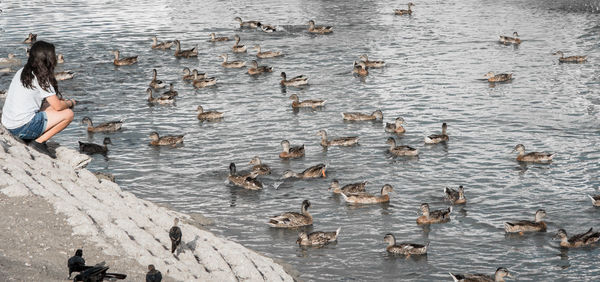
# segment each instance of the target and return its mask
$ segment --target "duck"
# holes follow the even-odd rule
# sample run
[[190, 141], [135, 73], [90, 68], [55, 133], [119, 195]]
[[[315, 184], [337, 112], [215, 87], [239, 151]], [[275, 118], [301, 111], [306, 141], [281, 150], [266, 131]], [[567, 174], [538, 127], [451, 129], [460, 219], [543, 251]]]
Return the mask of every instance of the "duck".
[[240, 25], [240, 28], [256, 28], [259, 26], [260, 22], [256, 21], [245, 21], [245, 22], [239, 17], [235, 17], [234, 20], [238, 21]]
[[518, 45], [522, 42], [521, 41], [517, 32], [516, 31], [512, 33], [514, 37], [504, 36], [501, 35], [499, 41], [504, 44], [506, 45], [513, 44]]
[[560, 228], [555, 236], [555, 238], [561, 239], [560, 246], [564, 248], [574, 248], [592, 245], [600, 240], [600, 232], [593, 232], [593, 228], [590, 228], [587, 232], [575, 235], [569, 238], [565, 230]]
[[192, 81], [192, 83], [195, 88], [202, 88], [216, 85], [217, 81], [218, 80], [214, 77], [203, 77], [205, 78], [201, 78], [195, 79]]
[[449, 137], [446, 132], [447, 130], [447, 125], [448, 124], [444, 123], [442, 125], [442, 132], [441, 134], [437, 134], [431, 135], [425, 137], [424, 142], [427, 144], [436, 144], [449, 141]]
[[64, 55], [62, 54], [58, 54], [57, 57], [57, 64], [63, 64], [65, 62], [64, 57]]
[[394, 123], [386, 123], [385, 128], [385, 132], [392, 133], [400, 134], [405, 133], [405, 128], [401, 125], [405, 123], [404, 119], [401, 117], [397, 117], [399, 118], [396, 118]]
[[114, 50], [113, 53], [115, 57], [113, 64], [117, 66], [123, 66], [132, 65], [138, 62], [138, 56], [128, 57], [120, 59], [120, 51], [118, 50]]
[[156, 97], [156, 98], [152, 96], [152, 88], [147, 88], [146, 93], [147, 91], [148, 96], [148, 100], [147, 98], [148, 103], [153, 104], [171, 104], [175, 102], [174, 96], [164, 96]]
[[422, 212], [422, 216], [420, 216], [416, 219], [417, 224], [425, 224], [444, 223], [450, 221], [450, 215], [452, 211], [452, 206], [446, 209], [430, 211], [429, 203], [424, 203], [419, 207]]
[[62, 72], [58, 72], [54, 73], [55, 79], [58, 81], [62, 81], [66, 80], [73, 79], [75, 74], [73, 71], [60, 71]]
[[237, 34], [235, 36], [234, 34], [235, 43], [232, 48], [233, 52], [236, 53], [243, 53], [247, 52], [247, 47], [244, 45], [239, 45], [240, 39], [240, 38]]
[[185, 50], [181, 50], [181, 45], [179, 40], [175, 40], [174, 42], [176, 45], [176, 50], [174, 54], [175, 57], [186, 57], [184, 58], [197, 57], [198, 55], [198, 50], [197, 46], [196, 46], [191, 49]]
[[157, 77], [157, 71], [158, 70], [154, 69], [151, 71], [153, 72], [153, 76], [152, 80], [149, 85], [151, 88], [158, 89], [163, 88], [167, 85], [161, 80], [158, 80]]
[[525, 154], [525, 149], [524, 145], [520, 144], [517, 144], [513, 150], [513, 152], [517, 151], [518, 153], [516, 160], [520, 162], [524, 162], [543, 163], [551, 162], [555, 154], [551, 153], [539, 152], [532, 152]]
[[299, 98], [297, 94], [293, 94], [288, 98], [293, 101], [292, 102], [291, 104], [292, 108], [300, 108], [309, 107], [314, 109], [315, 108], [324, 106], [324, 105], [326, 101], [324, 100], [307, 100], [299, 101]]
[[229, 168], [229, 173], [228, 180], [234, 185], [245, 189], [252, 190], [261, 190], [263, 187], [262, 183], [255, 179], [257, 175], [254, 171], [248, 174], [241, 175], [237, 175], [236, 167], [234, 163], [230, 163]]
[[325, 130], [319, 130], [316, 135], [322, 136], [321, 137], [321, 146], [325, 147], [332, 146], [352, 146], [356, 144], [358, 144], [359, 138], [358, 136], [344, 137], [335, 138], [331, 140], [328, 140], [327, 133]]
[[15, 54], [9, 53], [7, 56], [7, 58], [0, 58], [0, 64], [20, 64], [20, 60], [16, 58]]
[[263, 24], [259, 22], [257, 25], [263, 32], [268, 33], [272, 33], [276, 31], [276, 29], [275, 27], [271, 25]]
[[306, 210], [311, 206], [310, 200], [303, 200], [301, 208], [301, 213], [293, 212], [286, 212], [280, 215], [274, 216], [270, 218], [268, 223], [271, 227], [284, 228], [292, 228], [312, 225], [313, 221], [312, 215]]
[[159, 42], [157, 36], [153, 36], [152, 38], [153, 42], [151, 48], [154, 49], [166, 50], [171, 48], [174, 44], [174, 42], [173, 41]]
[[341, 226], [334, 232], [324, 232], [320, 231], [312, 232], [309, 235], [305, 232], [300, 232], [296, 243], [302, 246], [314, 246], [312, 245], [322, 246], [332, 242], [336, 242], [340, 231], [341, 231]]
[[592, 196], [593, 195], [588, 195], [588, 197], [592, 200], [593, 206], [600, 207], [600, 195], [596, 195]]
[[403, 243], [397, 244], [396, 239], [394, 235], [389, 233], [384, 236], [384, 242], [388, 243], [388, 246], [386, 247], [386, 251], [391, 254], [397, 254], [410, 256], [411, 255], [426, 255], [429, 244], [425, 245], [410, 243]]
[[304, 75], [300, 75], [292, 78], [288, 80], [285, 72], [281, 72], [280, 77], [281, 75], [282, 79], [280, 82], [281, 85], [286, 86], [296, 86], [307, 85], [308, 83], [308, 79], [309, 78]]
[[564, 55], [562, 51], [557, 51], [552, 55], [560, 55], [559, 62], [564, 63], [582, 63], [586, 61], [587, 61], [587, 56], [572, 56], [564, 57]]
[[23, 43], [30, 44], [35, 43], [37, 40], [37, 34], [29, 33], [28, 37], [23, 41]]
[[246, 64], [246, 62], [242, 61], [236, 61], [228, 62], [228, 56], [225, 52], [223, 55], [222, 53], [219, 57], [223, 58], [223, 62], [221, 64], [223, 67], [228, 68], [241, 68], [245, 66]]
[[90, 132], [115, 132], [121, 129], [122, 127], [123, 122], [121, 121], [113, 121], [102, 123], [94, 127], [91, 118], [86, 116], [82, 119], [81, 124], [86, 124], [87, 126], [87, 131]]
[[385, 184], [381, 189], [381, 195], [378, 196], [366, 193], [358, 193], [352, 194], [340, 193], [343, 197], [346, 202], [356, 204], [369, 204], [382, 203], [386, 203], [390, 201], [389, 192], [393, 192], [393, 188], [390, 184]]
[[371, 114], [368, 114], [356, 112], [348, 112], [342, 113], [342, 116], [344, 120], [353, 121], [371, 121], [379, 119], [381, 121], [383, 120], [383, 116], [382, 111], [378, 109]]
[[174, 146], [183, 142], [184, 135], [171, 135], [160, 137], [158, 133], [156, 132], [151, 132], [149, 136], [151, 140], [150, 145], [155, 146], [159, 146], [170, 145]]
[[483, 76], [487, 78], [488, 82], [506, 82], [512, 80], [512, 73], [508, 73], [494, 74], [494, 72], [488, 72]]
[[388, 137], [386, 144], [390, 144], [390, 147], [388, 150], [390, 154], [397, 156], [416, 156], [419, 154], [418, 149], [411, 147], [407, 145], [396, 146], [396, 140], [392, 137]]
[[262, 52], [261, 50], [261, 46], [259, 45], [254, 45], [252, 49], [257, 50], [256, 57], [263, 59], [267, 58], [271, 58], [278, 57], [283, 55], [283, 53], [279, 51], [268, 51]]
[[458, 204], [466, 204], [467, 201], [464, 195], [464, 189], [462, 185], [460, 185], [457, 190], [447, 187], [444, 188], [444, 195], [445, 193], [447, 199], [453, 204], [457, 205]]
[[267, 175], [271, 174], [271, 170], [269, 166], [265, 164], [263, 164], [261, 160], [258, 156], [254, 156], [249, 163], [249, 164], [253, 165], [252, 170], [254, 172], [258, 174], [259, 175]]
[[315, 24], [314, 20], [309, 20], [308, 24], [309, 24], [308, 32], [310, 33], [319, 34], [325, 34], [333, 32], [333, 27], [331, 26], [315, 26]]
[[107, 180], [113, 182], [115, 182], [116, 179], [114, 175], [109, 173], [97, 171], [92, 173], [97, 177], [97, 178], [99, 181], [102, 180]]
[[367, 66], [365, 67], [376, 68], [381, 68], [385, 66], [385, 62], [383, 61], [370, 61], [367, 54], [363, 54], [359, 56], [359, 59]]
[[408, 5], [408, 9], [394, 9], [395, 16], [396, 15], [412, 15], [412, 12], [411, 7], [414, 6], [416, 6], [411, 2], [410, 2], [406, 5]]
[[190, 70], [187, 66], [183, 70], [183, 75], [182, 79], [185, 81], [190, 80], [200, 79], [205, 77], [206, 74], [204, 73], [198, 73], [198, 71], [199, 70], [195, 69], [191, 71]]
[[206, 120], [214, 120], [223, 118], [223, 114], [222, 112], [214, 111], [206, 111], [206, 113], [201, 105], [200, 104], [197, 108], [197, 117], [198, 119], [203, 121]]
[[369, 73], [366, 65], [363, 61], [359, 62], [354, 61], [353, 68], [353, 73], [355, 73], [359, 76], [364, 77], [368, 75]]
[[94, 143], [86, 143], [79, 141], [78, 140], [79, 146], [80, 153], [81, 152], [86, 153], [91, 155], [92, 154], [100, 154], [104, 155], [108, 152], [108, 148], [107, 146], [108, 144], [112, 144], [111, 140], [109, 137], [105, 137], [103, 141], [103, 145], [99, 145]]
[[178, 96], [178, 91], [174, 90], [174, 88], [173, 83], [170, 83], [169, 86], [169, 90], [163, 92], [162, 96], [170, 97], [174, 97]]
[[299, 158], [304, 156], [305, 152], [304, 145], [291, 147], [289, 141], [287, 140], [283, 140], [282, 142], [281, 140], [282, 151], [279, 155], [279, 157], [284, 159], [295, 158]]
[[326, 165], [321, 163], [310, 167], [306, 169], [302, 172], [300, 173], [296, 173], [290, 170], [288, 170], [284, 171], [283, 176], [284, 179], [289, 178], [297, 178], [301, 179], [318, 178], [320, 177], [325, 178], [326, 176], [326, 171], [327, 167]]
[[179, 219], [180, 218], [175, 218], [174, 221], [174, 225], [170, 228], [169, 232], [169, 236], [172, 244], [171, 245], [171, 252], [174, 253], [181, 243], [182, 236], [182, 232], [179, 226], [178, 227]]
[[251, 63], [252, 67], [247, 69], [248, 74], [252, 75], [256, 75], [268, 72], [272, 72], [272, 67], [266, 66], [258, 66], [258, 64], [256, 60], [252, 60]]
[[212, 38], [208, 41], [213, 42], [217, 42], [228, 41], [229, 39], [229, 37], [216, 37], [216, 35], [213, 31], [213, 33], [211, 33], [208, 35]]
[[507, 233], [518, 233], [522, 235], [525, 232], [546, 232], [547, 227], [546, 223], [542, 220], [546, 215], [546, 211], [542, 209], [538, 209], [535, 214], [535, 221], [523, 220], [511, 222], [504, 222], [504, 228]]
[[449, 273], [455, 282], [463, 281], [466, 282], [505, 282], [504, 277], [512, 277], [507, 269], [503, 267], [499, 267], [496, 271], [494, 275], [478, 274], [459, 274]]
[[355, 183], [347, 184], [340, 188], [339, 181], [335, 178], [330, 185], [329, 189], [327, 190], [332, 190], [333, 193], [338, 194], [352, 194], [363, 193], [367, 192], [365, 186], [369, 183], [366, 181]]

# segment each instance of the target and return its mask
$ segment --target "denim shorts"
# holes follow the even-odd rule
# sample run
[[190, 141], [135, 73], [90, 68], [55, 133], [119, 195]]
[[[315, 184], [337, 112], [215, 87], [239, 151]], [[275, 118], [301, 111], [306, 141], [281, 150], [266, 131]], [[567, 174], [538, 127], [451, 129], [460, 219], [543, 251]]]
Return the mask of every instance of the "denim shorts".
[[22, 126], [15, 129], [9, 129], [10, 132], [17, 137], [24, 140], [32, 140], [37, 138], [43, 134], [46, 128], [47, 122], [48, 121], [46, 112], [42, 111], [36, 113], [34, 117], [26, 124]]

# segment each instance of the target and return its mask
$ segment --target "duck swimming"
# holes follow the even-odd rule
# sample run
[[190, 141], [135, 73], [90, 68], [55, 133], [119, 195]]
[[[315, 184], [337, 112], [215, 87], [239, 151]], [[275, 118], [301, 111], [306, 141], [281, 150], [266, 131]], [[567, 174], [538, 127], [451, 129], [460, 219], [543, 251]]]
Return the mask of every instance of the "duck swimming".
[[153, 132], [148, 136], [151, 140], [150, 145], [155, 146], [161, 146], [170, 145], [174, 146], [183, 142], [184, 135], [172, 135], [160, 137], [158, 133], [157, 132]]
[[28, 44], [35, 43], [37, 40], [37, 34], [29, 33], [28, 37], [22, 42]]
[[563, 229], [559, 229], [557, 235], [556, 233], [555, 238], [561, 239], [560, 246], [566, 248], [574, 248], [592, 245], [600, 240], [600, 232], [593, 232], [593, 228], [590, 228], [587, 232], [575, 235], [569, 238], [565, 230]]
[[286, 212], [280, 215], [276, 216], [270, 218], [268, 223], [271, 227], [286, 228], [291, 228], [312, 225], [313, 221], [312, 215], [306, 210], [312, 205], [307, 199], [302, 202], [301, 213], [291, 212]]
[[245, 189], [252, 190], [259, 190], [263, 188], [262, 183], [255, 179], [257, 175], [254, 171], [249, 174], [243, 175], [237, 175], [236, 167], [234, 163], [230, 163], [229, 168], [230, 172], [229, 173], [228, 180], [234, 185]]
[[360, 76], [363, 77], [367, 76], [369, 73], [366, 65], [365, 62], [361, 61], [362, 62], [357, 62], [355, 61], [353, 65], [353, 73], [355, 73]]
[[334, 232], [324, 232], [320, 231], [312, 232], [308, 234], [304, 232], [299, 233], [298, 239], [297, 239], [296, 243], [302, 246], [308, 246], [315, 245], [322, 246], [327, 244], [333, 242], [337, 241], [337, 238], [342, 227], [340, 227]]
[[600, 207], [600, 195], [596, 195], [592, 196], [593, 195], [588, 195], [588, 197], [592, 200], [593, 206]]
[[202, 78], [194, 79], [192, 83], [195, 88], [202, 88], [216, 85], [217, 81], [218, 80], [214, 77], [206, 77]]
[[403, 9], [394, 9], [395, 16], [396, 15], [412, 15], [412, 12], [411, 7], [414, 6], [416, 6], [411, 2], [408, 3], [408, 8], [407, 10]]
[[499, 40], [500, 42], [501, 43], [506, 45], [513, 44], [517, 45], [521, 43], [521, 40], [517, 37], [519, 37], [518, 33], [516, 31], [512, 33], [514, 37], [504, 36], [501, 35]]
[[358, 58], [367, 66], [365, 67], [376, 68], [381, 68], [385, 66], [385, 62], [383, 61], [370, 61], [368, 58], [367, 54], [363, 54]]
[[309, 33], [320, 34], [325, 34], [333, 32], [333, 27], [329, 26], [315, 26], [315, 22], [312, 20], [311, 20], [308, 22], [309, 26], [308, 31]]
[[564, 57], [564, 55], [562, 51], [558, 51], [552, 54], [555, 55], [560, 55], [559, 62], [564, 63], [582, 63], [586, 61], [587, 61], [587, 56], [572, 56]]
[[288, 159], [291, 158], [298, 158], [303, 157], [305, 153], [304, 146], [305, 145], [291, 147], [289, 141], [287, 140], [283, 140], [282, 142], [281, 140], [282, 151], [279, 155], [280, 158]]
[[261, 50], [261, 46], [259, 45], [254, 45], [253, 49], [256, 50], [257, 50], [257, 52], [256, 56], [259, 58], [271, 58], [278, 57], [283, 55], [283, 53], [279, 51], [268, 51], [262, 52]]
[[427, 253], [427, 249], [429, 244], [425, 245], [409, 243], [403, 243], [397, 244], [396, 239], [394, 235], [389, 233], [384, 236], [384, 242], [389, 243], [385, 250], [389, 253], [393, 254], [408, 255], [406, 256], [415, 255], [423, 255]]
[[297, 178], [301, 179], [318, 178], [320, 177], [325, 178], [326, 176], [326, 171], [327, 167], [326, 165], [321, 163], [310, 167], [306, 169], [302, 172], [300, 173], [296, 173], [290, 170], [288, 170], [284, 171], [283, 176], [284, 179], [289, 178]]
[[151, 104], [171, 104], [175, 102], [174, 96], [167, 96], [153, 97], [152, 92], [152, 88], [147, 88], [146, 93], [147, 91], [148, 96], [147, 101]]
[[405, 128], [401, 125], [405, 123], [404, 119], [401, 117], [397, 117], [399, 118], [396, 118], [394, 123], [386, 123], [385, 128], [385, 132], [398, 134], [405, 133]]
[[57, 54], [57, 64], [63, 64], [65, 62], [64, 59], [64, 55], [62, 54]]
[[350, 194], [340, 193], [343, 197], [346, 202], [350, 203], [363, 204], [368, 204], [383, 203], [391, 201], [388, 193], [393, 192], [393, 188], [390, 184], [385, 184], [381, 189], [381, 195], [377, 196], [378, 195], [373, 195], [366, 193], [360, 193]]
[[201, 105], [200, 104], [197, 108], [197, 117], [198, 119], [203, 121], [206, 120], [214, 120], [223, 118], [223, 114], [222, 112], [214, 111], [206, 111], [206, 113]]
[[321, 143], [320, 143], [323, 147], [334, 146], [352, 146], [356, 144], [358, 144], [359, 138], [358, 136], [347, 137], [343, 137], [335, 138], [331, 140], [328, 140], [327, 133], [325, 130], [319, 130], [316, 134], [321, 136]]
[[257, 25], [263, 32], [268, 33], [272, 33], [276, 31], [276, 29], [275, 27], [271, 25], [263, 24], [259, 22]]
[[166, 50], [171, 48], [174, 43], [173, 41], [159, 42], [157, 36], [153, 36], [152, 38], [153, 42], [151, 48], [154, 49]]
[[460, 185], [457, 190], [447, 187], [445, 187], [444, 192], [445, 194], [447, 199], [453, 204], [466, 204], [466, 199], [464, 195], [464, 189], [462, 185]]
[[120, 59], [120, 51], [118, 50], [114, 50], [113, 53], [115, 57], [114, 62], [113, 60], [114, 65], [119, 66], [123, 66], [132, 65], [138, 62], [137, 61], [138, 56], [128, 57]]
[[292, 78], [288, 80], [285, 72], [281, 72], [281, 75], [282, 79], [280, 82], [281, 85], [286, 86], [296, 86], [307, 85], [308, 83], [308, 79], [306, 76], [302, 75], [297, 76]]
[[169, 90], [163, 92], [162, 96], [170, 97], [174, 97], [178, 96], [178, 91], [174, 90], [174, 88], [173, 83], [170, 83], [169, 86]]
[[175, 40], [174, 42], [176, 45], [176, 50], [174, 54], [175, 57], [186, 57], [184, 58], [197, 57], [198, 55], [198, 50], [197, 46], [187, 50], [181, 50], [180, 40]]
[[546, 232], [547, 225], [542, 219], [547, 215], [544, 209], [538, 209], [535, 214], [535, 221], [523, 220], [512, 222], [505, 222], [504, 225], [505, 231], [508, 233], [517, 233], [521, 234], [525, 232]]
[[416, 219], [417, 224], [426, 224], [445, 223], [450, 221], [450, 215], [452, 211], [452, 206], [447, 209], [430, 211], [429, 203], [424, 203], [419, 207], [423, 215]]
[[336, 194], [350, 194], [365, 193], [366, 191], [365, 186], [369, 182], [365, 181], [358, 183], [353, 183], [345, 185], [344, 186], [340, 188], [340, 186], [338, 180], [334, 179], [330, 185], [329, 189], [327, 190], [333, 190], [332, 192]]
[[478, 274], [458, 274], [448, 273], [451, 275], [455, 282], [463, 281], [466, 282], [505, 282], [504, 277], [512, 277], [507, 269], [503, 267], [499, 267], [496, 271], [494, 275]]
[[186, 66], [183, 70], [183, 76], [182, 78], [184, 81], [189, 80], [193, 80], [197, 78], [199, 79], [205, 77], [205, 73], [198, 73], [198, 71], [199, 70], [195, 69], [192, 71], [187, 67]]
[[211, 32], [209, 36], [212, 38], [208, 41], [213, 42], [218, 42], [227, 41], [230, 39], [227, 37], [216, 37], [215, 33], [213, 32], [212, 34]]
[[397, 156], [417, 156], [419, 152], [418, 153], [418, 149], [411, 147], [407, 145], [396, 146], [396, 141], [393, 137], [389, 137], [385, 143], [390, 145], [390, 148], [388, 149], [389, 153], [394, 155]]
[[380, 119], [378, 120], [382, 121], [383, 119], [383, 115], [381, 111], [382, 110], [377, 110], [372, 113], [373, 114], [368, 114], [356, 112], [348, 112], [342, 113], [342, 116], [344, 120], [353, 121], [367, 121]]
[[236, 53], [243, 53], [247, 52], [247, 47], [244, 45], [239, 45], [240, 39], [240, 38], [237, 34], [235, 35], [234, 36], [235, 42], [232, 48], [233, 52]]
[[532, 152], [525, 154], [525, 149], [524, 145], [520, 144], [517, 144], [513, 150], [518, 152], [517, 161], [523, 162], [544, 163], [551, 162], [553, 158], [554, 154], [550, 153], [536, 152]]
[[256, 75], [268, 72], [272, 72], [272, 67], [266, 66], [258, 66], [258, 64], [256, 60], [252, 60], [251, 63], [252, 67], [248, 68], [248, 74], [252, 75]]
[[446, 132], [447, 130], [447, 125], [448, 124], [444, 123], [442, 125], [442, 133], [440, 134], [428, 135], [430, 136], [425, 137], [424, 142], [427, 144], [435, 144], [449, 141], [449, 137]]
[[512, 80], [512, 73], [508, 73], [494, 74], [494, 72], [488, 72], [488, 73], [483, 76], [486, 77], [487, 77], [488, 82], [506, 82]]
[[238, 21], [240, 25], [240, 28], [256, 28], [258, 27], [260, 23], [257, 21], [248, 21], [244, 22], [240, 17], [235, 17], [234, 20]]
[[151, 88], [158, 89], [163, 88], [167, 85], [161, 80], [158, 80], [157, 77], [157, 70], [155, 69], [153, 69], [153, 76], [152, 80], [149, 85]]
[[291, 103], [292, 108], [298, 108], [309, 107], [314, 109], [315, 108], [324, 106], [324, 105], [326, 101], [324, 100], [307, 100], [299, 101], [299, 96], [298, 98], [297, 94], [292, 94], [289, 98], [289, 99], [294, 101]]
[[114, 132], [120, 130], [122, 126], [123, 122], [121, 121], [113, 121], [102, 123], [96, 126], [93, 126], [92, 120], [88, 117], [84, 117], [81, 122], [81, 124], [86, 124], [87, 126], [87, 131], [90, 132]]
[[16, 58], [15, 54], [9, 53], [7, 56], [7, 58], [0, 58], [0, 64], [20, 64], [20, 60]]
[[109, 137], [105, 137], [103, 141], [103, 145], [100, 145], [92, 143], [86, 143], [79, 141], [78, 140], [79, 146], [80, 153], [81, 152], [86, 153], [91, 155], [92, 154], [99, 154], [106, 155], [108, 151], [108, 149], [107, 145], [112, 143]]
[[57, 81], [62, 81], [66, 80], [73, 79], [75, 74], [73, 71], [60, 71], [62, 72], [57, 72], [54, 74]]
[[254, 156], [250, 162], [248, 163], [252, 165], [253, 165], [252, 170], [254, 172], [259, 175], [267, 175], [271, 174], [271, 170], [269, 166], [265, 164], [264, 165], [258, 156]]
[[228, 55], [225, 53], [218, 56], [223, 58], [223, 62], [221, 64], [223, 67], [228, 68], [241, 68], [245, 66], [246, 64], [246, 62], [242, 61], [236, 61], [228, 62]]

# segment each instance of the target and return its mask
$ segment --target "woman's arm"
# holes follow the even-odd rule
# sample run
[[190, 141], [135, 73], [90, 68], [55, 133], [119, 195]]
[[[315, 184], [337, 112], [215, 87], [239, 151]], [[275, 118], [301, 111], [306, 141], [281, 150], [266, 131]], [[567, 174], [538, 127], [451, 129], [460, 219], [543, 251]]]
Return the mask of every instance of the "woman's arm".
[[65, 109], [73, 107], [75, 105], [75, 101], [74, 99], [66, 100], [62, 100], [57, 97], [57, 95], [54, 95], [46, 97], [47, 102], [51, 105], [49, 106], [56, 111], [61, 111]]

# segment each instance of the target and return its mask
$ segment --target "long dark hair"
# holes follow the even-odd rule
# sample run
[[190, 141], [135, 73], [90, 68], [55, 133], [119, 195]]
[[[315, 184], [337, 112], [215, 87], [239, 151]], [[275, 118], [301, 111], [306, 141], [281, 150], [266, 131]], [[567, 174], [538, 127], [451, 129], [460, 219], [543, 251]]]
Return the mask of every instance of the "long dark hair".
[[20, 79], [22, 84], [27, 88], [32, 89], [34, 76], [37, 80], [41, 88], [49, 92], [51, 85], [60, 98], [60, 93], [58, 89], [58, 85], [54, 75], [54, 71], [56, 64], [56, 59], [55, 48], [53, 44], [43, 41], [37, 41], [31, 46], [29, 58], [22, 71]]

